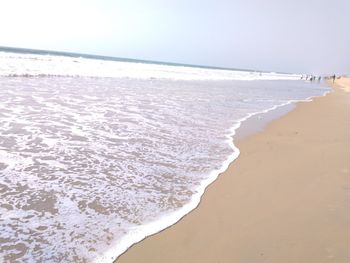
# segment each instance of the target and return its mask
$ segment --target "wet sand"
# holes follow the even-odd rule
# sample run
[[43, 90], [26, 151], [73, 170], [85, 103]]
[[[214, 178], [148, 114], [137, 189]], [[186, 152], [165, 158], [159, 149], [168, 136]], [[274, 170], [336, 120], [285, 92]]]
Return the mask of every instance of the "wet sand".
[[[317, 98], [312, 102], [302, 102], [291, 112], [266, 126], [263, 131], [240, 140], [237, 144], [241, 151], [241, 155], [216, 182], [209, 186], [198, 208], [186, 216], [177, 224], [135, 245], [119, 258], [117, 262], [147, 263], [182, 262], [269, 262], [284, 263], [288, 262], [309, 263], [335, 262], [340, 263], [350, 262], [350, 93], [336, 85], [334, 91], [326, 96]], [[350, 91], [350, 80], [335, 80], [344, 88]]]

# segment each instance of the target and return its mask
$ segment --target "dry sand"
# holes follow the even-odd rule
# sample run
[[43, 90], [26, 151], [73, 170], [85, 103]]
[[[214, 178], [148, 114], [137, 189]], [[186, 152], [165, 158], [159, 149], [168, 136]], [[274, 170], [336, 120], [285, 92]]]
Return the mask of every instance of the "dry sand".
[[[350, 94], [335, 86], [335, 91], [308, 103], [299, 103], [295, 110], [283, 117], [271, 123], [261, 132], [244, 139], [237, 144], [241, 151], [240, 156], [219, 179], [208, 188], [198, 208], [185, 217], [177, 224], [135, 245], [119, 258], [117, 262], [147, 263], [192, 262], [196, 263], [237, 262], [316, 263], [329, 262], [346, 263], [350, 262]], [[340, 84], [350, 89], [350, 79], [335, 82]]]

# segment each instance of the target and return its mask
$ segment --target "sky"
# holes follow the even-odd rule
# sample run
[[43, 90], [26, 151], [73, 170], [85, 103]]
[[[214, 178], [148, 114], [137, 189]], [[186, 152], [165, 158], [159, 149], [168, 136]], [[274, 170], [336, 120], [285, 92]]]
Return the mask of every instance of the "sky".
[[73, 52], [170, 62], [247, 69], [316, 74], [350, 74], [350, 0], [198, 0], [25, 0], [0, 0], [0, 46], [4, 46]]

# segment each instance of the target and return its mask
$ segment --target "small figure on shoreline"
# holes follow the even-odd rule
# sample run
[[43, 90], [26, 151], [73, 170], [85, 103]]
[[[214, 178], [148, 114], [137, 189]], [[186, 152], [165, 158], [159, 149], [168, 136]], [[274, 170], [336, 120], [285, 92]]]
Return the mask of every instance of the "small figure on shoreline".
[[312, 82], [316, 80], [316, 77], [311, 75], [310, 78], [310, 82]]
[[335, 73], [332, 77], [333, 81], [334, 84], [336, 77]]

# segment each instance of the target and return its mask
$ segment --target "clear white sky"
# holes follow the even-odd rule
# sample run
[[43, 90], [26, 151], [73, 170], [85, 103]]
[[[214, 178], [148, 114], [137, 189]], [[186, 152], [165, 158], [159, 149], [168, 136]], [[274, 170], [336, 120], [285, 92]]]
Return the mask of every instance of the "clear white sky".
[[217, 66], [290, 72], [301, 72], [319, 74], [350, 74], [350, 0], [191, 0], [0, 0], [0, 46], [7, 46], [86, 53], [133, 58]]

